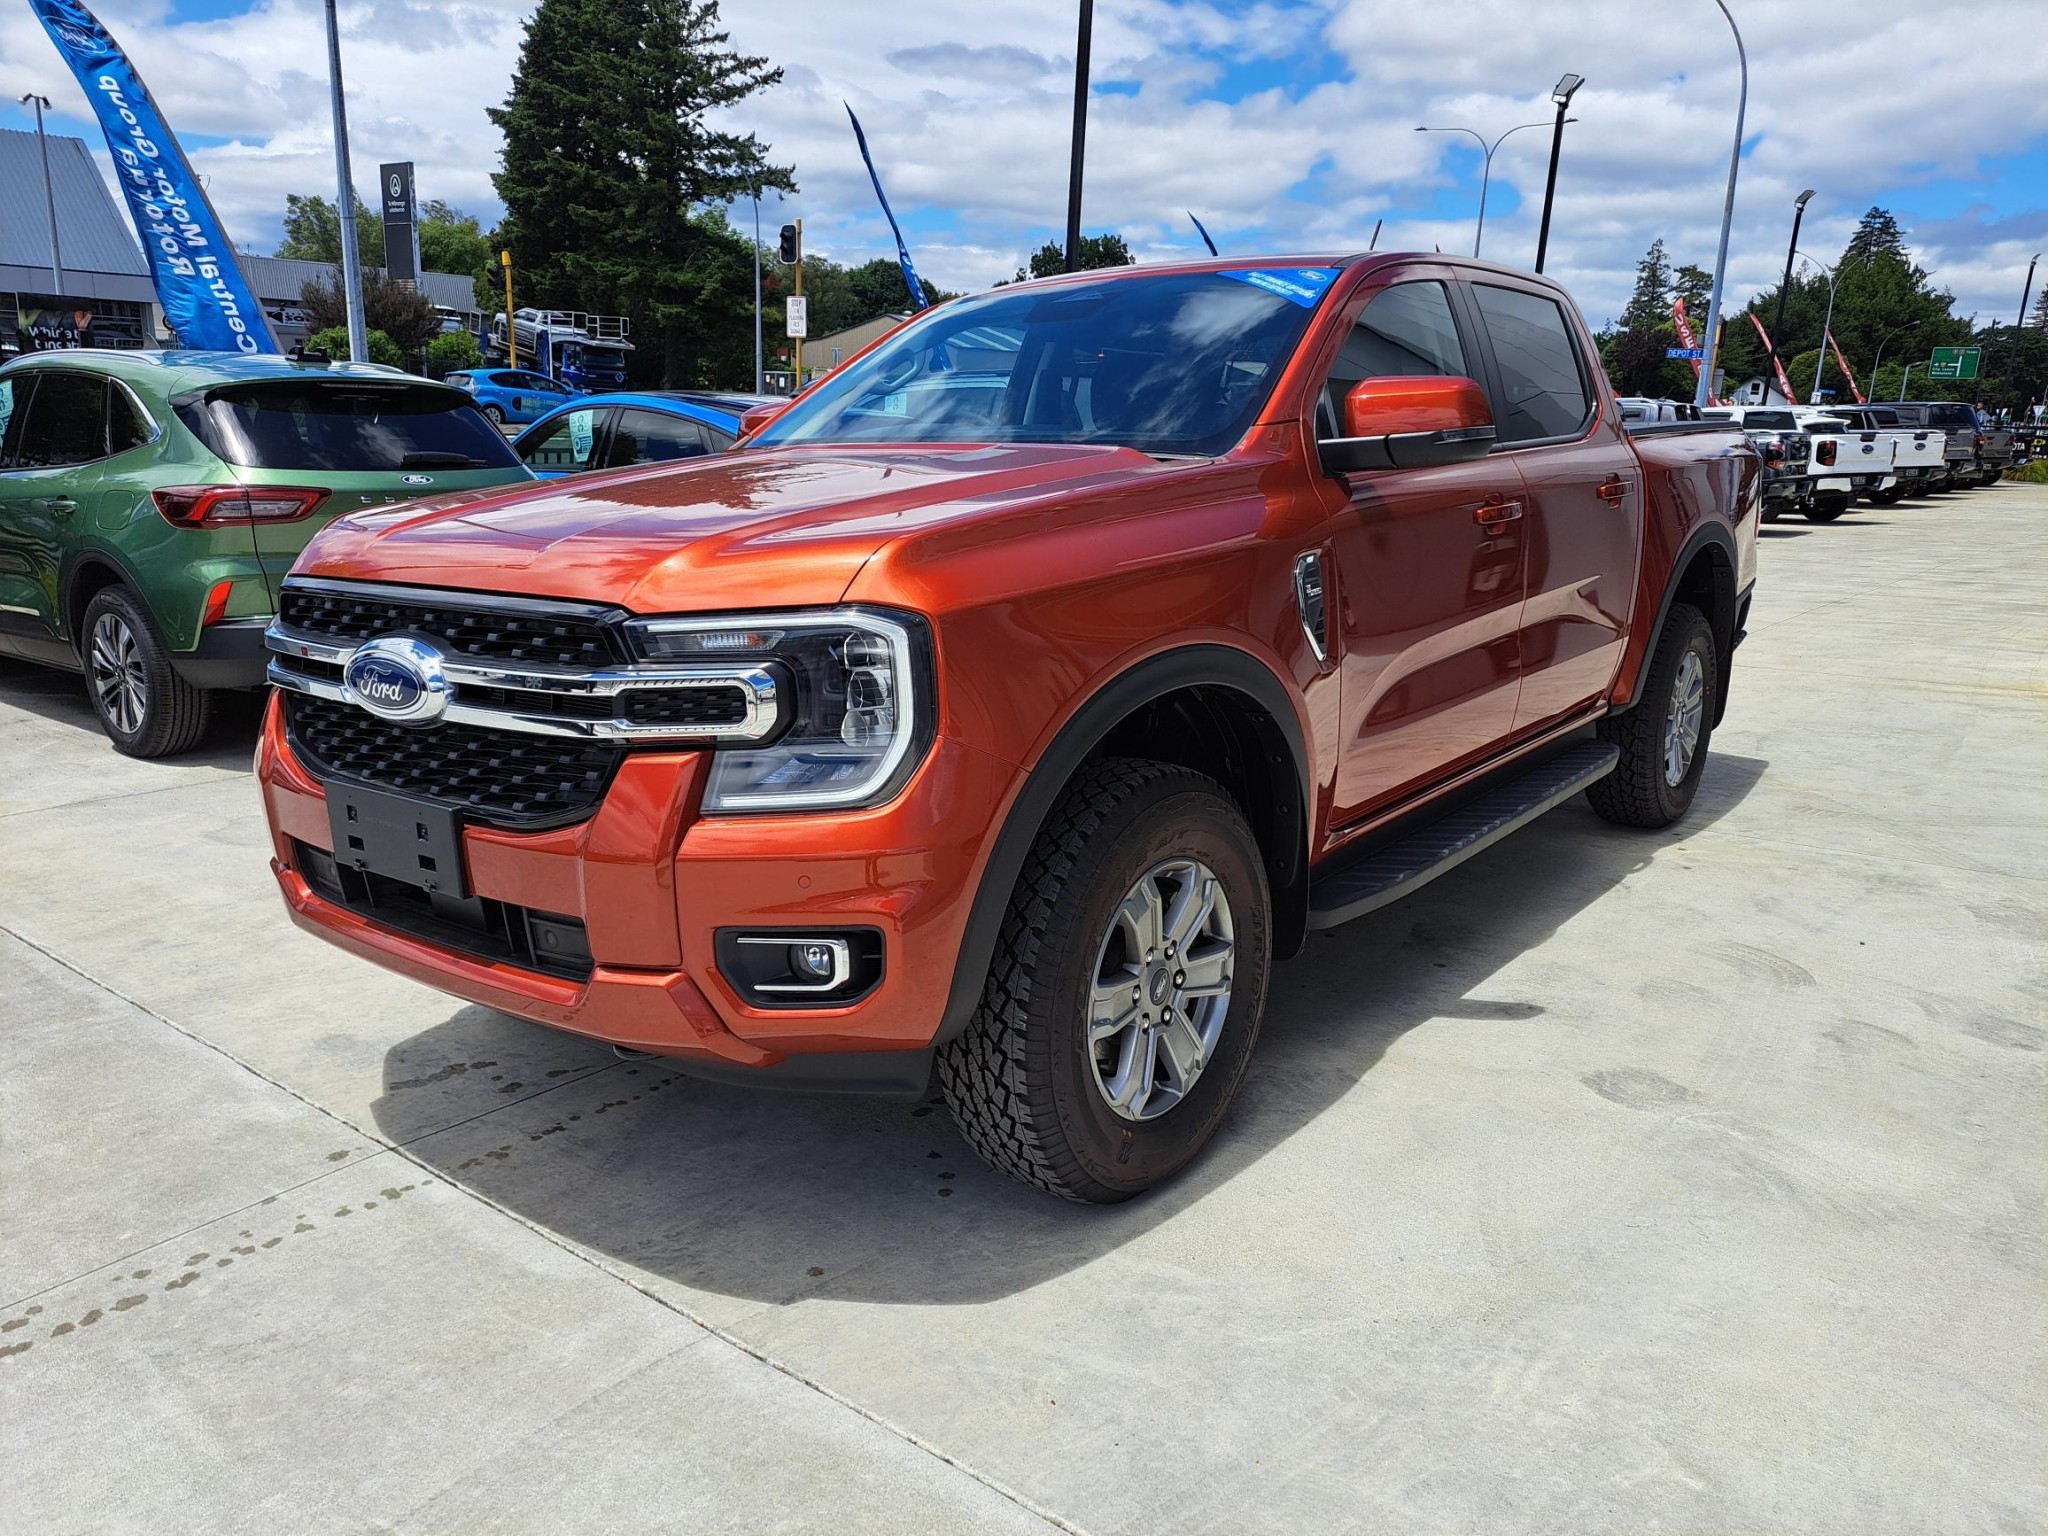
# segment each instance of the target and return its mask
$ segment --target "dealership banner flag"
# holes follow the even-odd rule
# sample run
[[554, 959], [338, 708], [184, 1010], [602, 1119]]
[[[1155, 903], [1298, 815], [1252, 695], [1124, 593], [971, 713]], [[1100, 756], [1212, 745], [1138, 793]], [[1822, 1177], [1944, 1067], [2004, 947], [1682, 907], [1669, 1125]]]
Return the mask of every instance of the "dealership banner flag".
[[1219, 255], [1215, 243], [1199, 219], [1189, 209], [1188, 214], [1209, 252], [1212, 257]]
[[1750, 312], [1749, 317], [1765, 347], [1771, 362], [1781, 394], [1788, 404], [1795, 403], [1795, 397], [1780, 358], [1760, 319], [1754, 312]]
[[154, 285], [166, 319], [184, 348], [278, 354], [279, 350], [258, 300], [239, 266], [234, 250], [175, 138], [125, 54], [81, 0], [30, 0], [30, 5], [81, 85], [105, 133], [122, 191], [150, 266]]
[[899, 263], [915, 309], [921, 310], [930, 304], [916, 273], [902, 235], [882, 189], [862, 128], [850, 105], [843, 103], [847, 108], [859, 148], [882, 209], [896, 241]]
[[1859, 406], [1868, 403], [1838, 343], [1829, 331], [1827, 337], [1827, 341]]
[[[1693, 349], [1699, 345], [1686, 313], [1683, 295], [1674, 300], [1672, 308], [1676, 331], [1684, 348]], [[1699, 358], [1689, 360], [1696, 379], [1701, 375], [1704, 364]]]

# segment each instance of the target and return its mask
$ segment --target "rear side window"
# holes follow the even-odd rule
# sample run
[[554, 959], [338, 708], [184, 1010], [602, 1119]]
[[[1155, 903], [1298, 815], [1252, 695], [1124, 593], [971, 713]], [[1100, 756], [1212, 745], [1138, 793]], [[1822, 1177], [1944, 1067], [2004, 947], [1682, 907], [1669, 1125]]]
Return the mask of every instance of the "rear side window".
[[284, 470], [386, 471], [414, 468], [501, 468], [520, 463], [507, 441], [465, 395], [437, 386], [294, 379], [226, 387], [173, 402], [179, 418], [217, 457], [237, 466]]
[[1328, 419], [1323, 425], [1328, 436], [1343, 419], [1343, 403], [1352, 386], [1368, 378], [1420, 375], [1464, 375], [1469, 372], [1444, 285], [1433, 280], [1397, 283], [1372, 298], [1340, 349], [1325, 390]]
[[1929, 406], [1927, 414], [1929, 425], [1950, 429], [1974, 429], [1977, 425], [1975, 413], [1969, 406], [1958, 404]]
[[621, 411], [613, 431], [606, 461], [608, 468], [667, 461], [703, 455], [709, 450], [695, 422], [644, 410], [628, 409]]
[[585, 407], [566, 412], [536, 436], [526, 440], [518, 454], [529, 468], [537, 472], [562, 473], [579, 472], [593, 467], [593, 457], [599, 437], [598, 429], [605, 408]]
[[1498, 441], [1513, 442], [1577, 435], [1590, 415], [1591, 401], [1577, 347], [1562, 308], [1548, 297], [1478, 283], [1472, 289], [1494, 353], [1505, 398], [1496, 402]]
[[152, 427], [126, 389], [110, 381], [108, 386], [109, 400], [107, 449], [111, 456], [149, 443], [153, 432]]
[[52, 370], [41, 377], [15, 448], [11, 468], [51, 468], [87, 463], [106, 456], [106, 381], [99, 376], [78, 372]]

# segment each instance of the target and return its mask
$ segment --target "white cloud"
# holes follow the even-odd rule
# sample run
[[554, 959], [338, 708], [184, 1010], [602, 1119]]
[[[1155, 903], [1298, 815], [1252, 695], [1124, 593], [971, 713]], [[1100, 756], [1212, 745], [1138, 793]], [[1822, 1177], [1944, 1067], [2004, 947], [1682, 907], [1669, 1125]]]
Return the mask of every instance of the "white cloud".
[[[1384, 217], [1381, 247], [1469, 249], [1476, 189], [1454, 177], [1456, 137], [1414, 134], [1417, 122], [1499, 129], [1550, 117], [1549, 85], [1568, 69], [1589, 75], [1567, 133], [1550, 264], [1598, 322], [1620, 309], [1637, 255], [1660, 234], [1676, 259], [1712, 263], [1737, 90], [1733, 44], [1712, 0], [1434, 0], [1317, 0], [1249, 5], [1110, 0], [1097, 8], [1093, 75], [1110, 89], [1091, 103], [1085, 227], [1118, 229], [1148, 258], [1199, 249], [1183, 210], [1195, 208], [1227, 250], [1356, 249]], [[926, 276], [966, 288], [1004, 276], [1063, 225], [1074, 20], [1073, 0], [927, 0], [913, 7], [862, 0], [727, 0], [725, 20], [736, 46], [783, 64], [787, 77], [737, 116], [797, 169], [802, 195], [764, 210], [764, 225], [801, 212], [811, 249], [857, 261], [891, 249], [840, 103], [855, 105]], [[1825, 256], [1880, 195], [1901, 212], [1919, 257], [1969, 312], [2011, 309], [2038, 226], [1955, 214], [1985, 158], [2020, 153], [2048, 139], [2048, 47], [2036, 0], [1918, 0], [1912, 5], [1834, 8], [1737, 0], [1752, 60], [1748, 137], [1730, 259], [1730, 302], [1776, 280], [1795, 191], [1818, 187], [1803, 243]], [[265, 0], [236, 20], [172, 24], [165, 0], [103, 0], [100, 9], [181, 131], [232, 140], [193, 155], [233, 230], [258, 249], [273, 242], [286, 191], [328, 190], [332, 180], [321, 9], [313, 0]], [[345, 0], [352, 148], [363, 186], [380, 158], [415, 158], [422, 192], [491, 215], [498, 139], [483, 111], [504, 98], [527, 6], [436, 0]], [[1539, 128], [1513, 137], [1495, 158], [1485, 251], [1512, 264], [1532, 259], [1550, 135]], [[0, 94], [40, 88], [76, 115], [83, 105], [25, 7], [0, 13]], [[1288, 83], [1223, 103], [1210, 95], [1259, 68]], [[1940, 217], [1911, 218], [1916, 199]]]

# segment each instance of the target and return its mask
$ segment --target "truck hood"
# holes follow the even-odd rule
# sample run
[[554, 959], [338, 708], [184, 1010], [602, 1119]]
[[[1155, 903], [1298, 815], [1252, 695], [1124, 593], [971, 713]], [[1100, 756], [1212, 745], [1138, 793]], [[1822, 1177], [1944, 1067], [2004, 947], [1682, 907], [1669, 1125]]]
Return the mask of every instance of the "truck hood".
[[888, 541], [937, 522], [987, 515], [1048, 495], [1067, 496], [1168, 467], [1130, 449], [1086, 446], [1009, 445], [953, 448], [794, 448], [741, 452], [664, 465], [463, 494], [356, 513], [335, 521], [312, 542], [294, 569], [304, 575], [602, 602], [645, 613], [748, 607], [828, 604], [839, 601], [864, 563]]

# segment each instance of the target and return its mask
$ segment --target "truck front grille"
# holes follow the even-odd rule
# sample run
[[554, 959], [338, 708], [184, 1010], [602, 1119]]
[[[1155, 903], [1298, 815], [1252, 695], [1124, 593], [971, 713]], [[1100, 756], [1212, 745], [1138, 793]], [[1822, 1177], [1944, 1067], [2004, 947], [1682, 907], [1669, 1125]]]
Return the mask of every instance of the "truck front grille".
[[306, 694], [287, 693], [283, 702], [292, 750], [317, 778], [337, 776], [456, 807], [474, 821], [527, 830], [562, 825], [587, 818], [601, 801], [625, 749], [615, 744], [450, 723], [418, 727], [386, 722], [354, 706]]
[[278, 617], [293, 630], [352, 646], [382, 634], [413, 632], [431, 636], [457, 654], [493, 662], [570, 667], [601, 667], [625, 659], [600, 619], [501, 598], [479, 599], [476, 606], [438, 601], [425, 596], [416, 601], [378, 595], [355, 595], [315, 586], [293, 584], [282, 589]]

